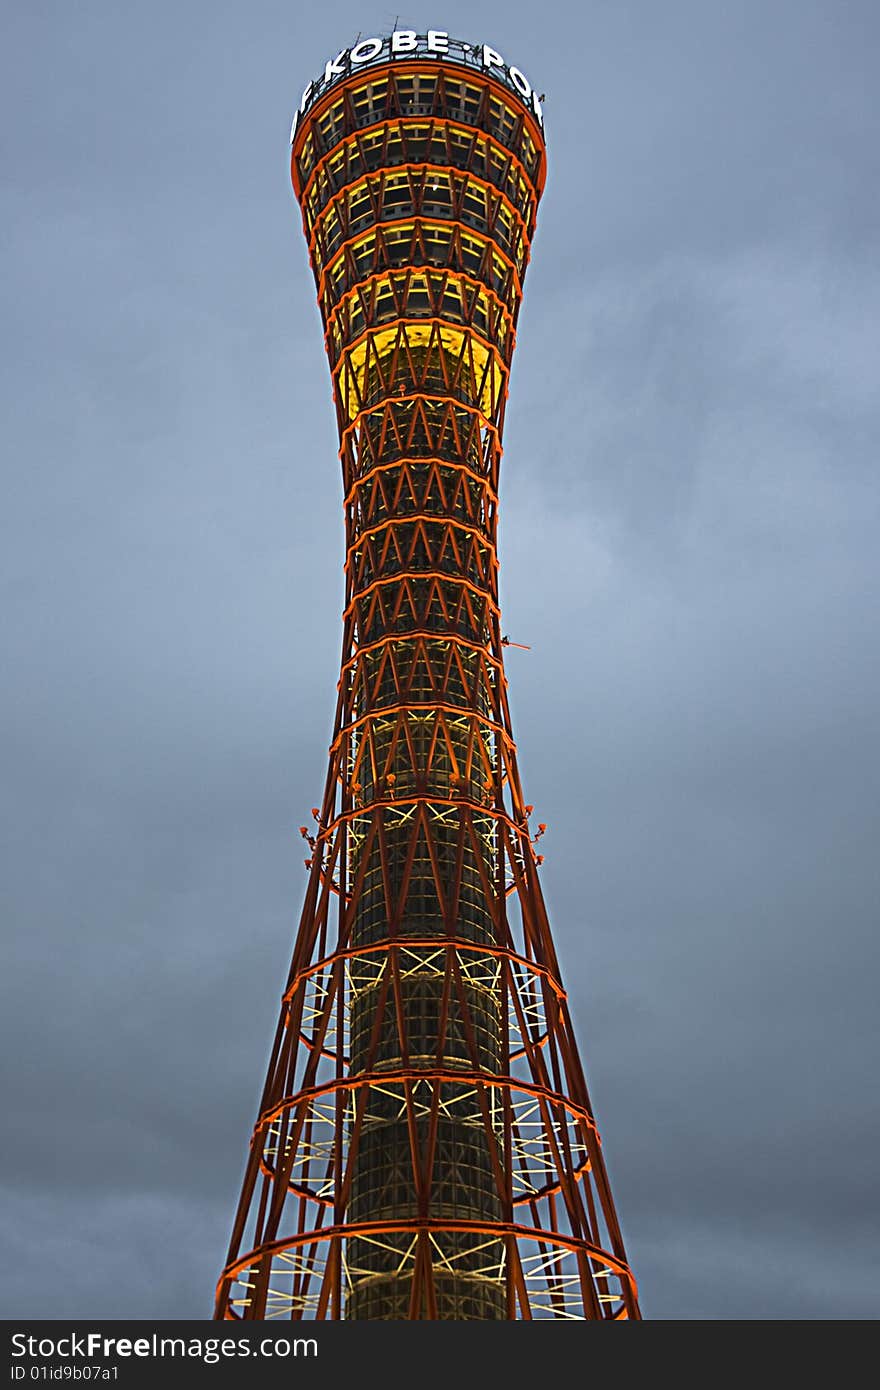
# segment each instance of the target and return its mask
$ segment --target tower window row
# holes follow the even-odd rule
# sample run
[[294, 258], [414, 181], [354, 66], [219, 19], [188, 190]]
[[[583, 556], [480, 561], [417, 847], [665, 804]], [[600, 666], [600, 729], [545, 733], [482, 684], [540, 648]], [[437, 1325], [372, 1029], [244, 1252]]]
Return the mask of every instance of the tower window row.
[[335, 192], [370, 173], [401, 166], [432, 165], [438, 167], [450, 167], [475, 174], [502, 192], [518, 209], [529, 226], [533, 226], [537, 197], [536, 192], [524, 176], [518, 162], [511, 153], [477, 132], [458, 128], [446, 122], [408, 123], [402, 121], [357, 135], [338, 148], [319, 165], [303, 202], [310, 225]]
[[499, 218], [509, 239], [516, 221], [527, 227], [527, 210], [517, 209], [502, 195], [475, 176], [427, 166], [402, 170], [382, 171], [350, 186], [313, 219], [307, 211], [306, 224], [310, 237], [319, 223], [325, 227], [334, 215], [352, 232], [373, 221], [405, 216], [418, 209], [428, 214], [434, 212], [442, 216], [455, 215], [477, 227], [494, 226]]
[[400, 319], [439, 318], [473, 328], [484, 337], [493, 341], [506, 359], [511, 328], [510, 317], [499, 303], [484, 291], [449, 273], [408, 270], [377, 278], [354, 291], [333, 313], [327, 329], [331, 363], [335, 363], [344, 346], [370, 327], [375, 327]]
[[383, 176], [358, 186], [328, 205], [314, 230], [315, 242], [314, 260], [317, 275], [345, 242], [376, 223], [424, 217], [434, 221], [438, 219], [451, 220], [492, 238], [506, 257], [514, 263], [521, 276], [528, 257], [528, 243], [523, 223], [510, 205], [498, 195], [492, 195], [481, 183], [434, 170], [418, 187], [406, 174]]
[[521, 111], [503, 99], [487, 85], [436, 70], [422, 73], [380, 75], [357, 86], [345, 86], [334, 101], [314, 117], [298, 158], [298, 171], [304, 182], [319, 159], [348, 135], [368, 126], [400, 117], [439, 116], [479, 129], [491, 135], [518, 155], [530, 177], [537, 177], [540, 166], [541, 154]]
[[373, 228], [345, 247], [328, 267], [324, 277], [322, 309], [327, 315], [335, 304], [358, 283], [381, 270], [427, 265], [440, 269], [458, 270], [494, 291], [514, 317], [520, 298], [519, 284], [512, 265], [504, 259], [493, 243], [457, 226], [419, 221]]

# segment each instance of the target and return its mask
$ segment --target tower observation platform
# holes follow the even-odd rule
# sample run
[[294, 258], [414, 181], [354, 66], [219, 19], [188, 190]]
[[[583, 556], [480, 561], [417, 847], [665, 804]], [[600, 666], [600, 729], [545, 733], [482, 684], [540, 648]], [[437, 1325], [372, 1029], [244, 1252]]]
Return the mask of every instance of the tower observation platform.
[[304, 835], [309, 883], [214, 1316], [229, 1319], [616, 1319], [640, 1317], [543, 900], [531, 807], [524, 802], [510, 718], [498, 597], [498, 492], [505, 408], [518, 313], [547, 166], [541, 101], [527, 77], [489, 46], [400, 30], [342, 50], [303, 91], [291, 132], [291, 174], [316, 283], [339, 431], [346, 544], [342, 660], [326, 787]]

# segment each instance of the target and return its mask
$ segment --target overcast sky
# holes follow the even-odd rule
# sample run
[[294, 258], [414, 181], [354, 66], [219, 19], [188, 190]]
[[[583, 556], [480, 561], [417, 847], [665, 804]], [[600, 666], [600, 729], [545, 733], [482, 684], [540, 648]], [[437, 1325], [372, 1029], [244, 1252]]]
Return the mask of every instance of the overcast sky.
[[[548, 827], [542, 876], [625, 1238], [647, 1318], [863, 1318], [878, 1316], [876, 1011], [878, 867], [878, 153], [876, 78], [880, 10], [872, 0], [589, 0], [580, 5], [449, 1], [403, 12], [400, 23], [493, 44], [544, 92], [550, 168], [520, 321], [505, 439], [501, 540], [503, 629], [533, 650], [508, 652], [510, 692], [526, 796]], [[343, 531], [335, 422], [312, 279], [287, 173], [289, 120], [305, 83], [360, 33], [388, 32], [396, 14], [339, 0], [331, 8], [267, 0], [133, 4], [31, 0], [8, 15], [2, 74], [4, 679], [0, 688], [6, 956], [0, 1046], [5, 1071], [3, 1316], [206, 1318], [225, 1251], [306, 879], [298, 828], [323, 787], [339, 663]]]

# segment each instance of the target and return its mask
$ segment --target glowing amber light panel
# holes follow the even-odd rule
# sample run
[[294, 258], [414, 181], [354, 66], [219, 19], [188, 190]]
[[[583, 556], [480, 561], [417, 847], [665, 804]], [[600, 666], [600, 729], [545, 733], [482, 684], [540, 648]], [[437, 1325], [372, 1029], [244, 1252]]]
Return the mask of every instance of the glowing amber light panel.
[[341, 673], [326, 791], [303, 835], [307, 846], [308, 888], [215, 1315], [226, 1319], [491, 1320], [639, 1318], [636, 1289], [625, 1254], [540, 888], [534, 830], [521, 788], [506, 692], [497, 586], [498, 481], [504, 415], [519, 306], [546, 166], [543, 134], [532, 108], [488, 72], [425, 55], [354, 70], [319, 95], [298, 124], [290, 161], [322, 313], [339, 430], [346, 533], [346, 596]]

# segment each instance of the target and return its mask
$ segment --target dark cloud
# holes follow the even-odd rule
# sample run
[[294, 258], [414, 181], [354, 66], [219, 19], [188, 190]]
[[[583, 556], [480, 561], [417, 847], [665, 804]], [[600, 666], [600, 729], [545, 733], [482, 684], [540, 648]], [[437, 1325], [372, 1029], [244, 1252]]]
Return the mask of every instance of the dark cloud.
[[[660, 1318], [835, 1318], [876, 1316], [876, 1231], [871, 1230], [877, 895], [877, 351], [876, 9], [867, 3], [611, 4], [515, 11], [453, 4], [404, 17], [496, 43], [546, 88], [551, 174], [526, 289], [507, 425], [502, 534], [504, 626], [533, 651], [509, 653], [508, 674], [527, 793], [549, 825], [544, 881], [622, 1222], [648, 1316]], [[285, 171], [288, 117], [305, 80], [367, 22], [353, 5], [306, 18], [268, 1], [131, 12], [100, 3], [65, 14], [37, 5], [15, 15], [4, 64], [6, 287], [3, 575], [7, 678], [2, 688], [4, 889], [8, 944], [1, 1031], [6, 1084], [4, 1308], [7, 1316], [204, 1317], [222, 1261], [305, 880], [297, 827], [322, 787], [338, 665], [342, 539], [334, 421], [310, 274]]]

